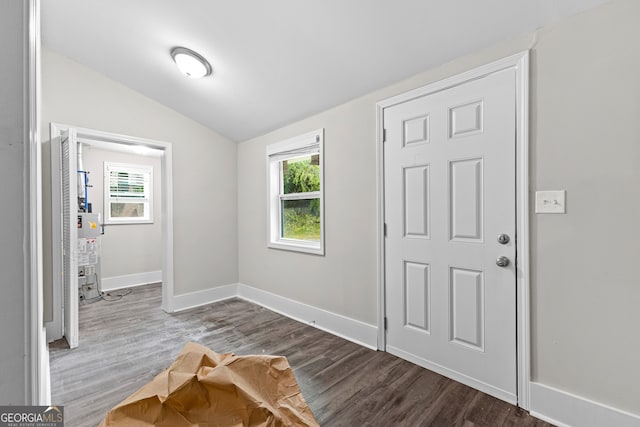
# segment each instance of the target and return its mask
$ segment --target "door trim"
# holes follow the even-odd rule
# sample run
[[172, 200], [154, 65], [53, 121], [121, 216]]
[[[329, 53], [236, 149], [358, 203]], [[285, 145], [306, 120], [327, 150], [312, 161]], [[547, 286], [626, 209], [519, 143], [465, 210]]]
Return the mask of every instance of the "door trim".
[[530, 298], [529, 220], [529, 158], [528, 154], [529, 140], [528, 136], [529, 132], [529, 51], [524, 51], [448, 78], [427, 85], [380, 101], [376, 105], [376, 138], [377, 150], [376, 154], [377, 190], [377, 273], [378, 295], [378, 350], [386, 351], [385, 323], [386, 307], [385, 295], [384, 208], [385, 204], [384, 189], [384, 133], [383, 124], [384, 110], [395, 105], [457, 86], [470, 81], [479, 79], [499, 71], [512, 68], [516, 73], [516, 228], [517, 244], [516, 275], [517, 375], [517, 394], [518, 406], [528, 410], [530, 397], [530, 314], [529, 306]]
[[25, 124], [25, 169], [28, 176], [28, 186], [25, 190], [25, 206], [28, 216], [24, 232], [25, 256], [26, 273], [25, 278], [25, 330], [30, 332], [25, 338], [25, 366], [26, 370], [25, 385], [25, 402], [32, 405], [46, 405], [50, 399], [48, 352], [44, 323], [43, 294], [42, 286], [43, 280], [42, 198], [40, 114], [41, 98], [40, 58], [41, 46], [40, 0], [30, 0], [24, 4], [24, 22], [28, 35], [28, 40], [25, 44], [25, 65], [28, 73], [25, 79]]

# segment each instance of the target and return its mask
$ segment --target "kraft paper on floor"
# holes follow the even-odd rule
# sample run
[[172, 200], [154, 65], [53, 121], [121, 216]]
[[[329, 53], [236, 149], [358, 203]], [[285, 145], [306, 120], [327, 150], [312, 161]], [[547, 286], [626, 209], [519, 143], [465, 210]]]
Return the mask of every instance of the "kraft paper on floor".
[[303, 397], [286, 358], [281, 356], [237, 356], [231, 353], [219, 354], [199, 344], [188, 342], [172, 365], [110, 411], [99, 427], [127, 426], [160, 426], [171, 427], [194, 426], [228, 427], [243, 426], [259, 427], [284, 426], [319, 426]]

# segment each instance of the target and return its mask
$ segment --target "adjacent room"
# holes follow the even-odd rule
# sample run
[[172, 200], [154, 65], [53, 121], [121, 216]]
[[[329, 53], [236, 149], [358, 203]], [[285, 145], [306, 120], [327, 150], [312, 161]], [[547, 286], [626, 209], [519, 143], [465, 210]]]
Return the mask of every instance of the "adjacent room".
[[[287, 357], [283, 375], [294, 375], [293, 425], [354, 426], [640, 426], [640, 348], [636, 329], [640, 322], [640, 282], [633, 266], [640, 251], [640, 120], [640, 2], [635, 0], [347, 1], [210, 2], [58, 0], [40, 4], [40, 100], [42, 297], [38, 308], [25, 301], [26, 314], [39, 308], [48, 347], [41, 357], [40, 405], [64, 405], [65, 422], [75, 426], [114, 425], [133, 412], [107, 413], [176, 363], [193, 343], [221, 355]], [[275, 422], [284, 403], [272, 393], [263, 401], [253, 395], [241, 414], [225, 414], [221, 425], [250, 425], [260, 416], [245, 409], [255, 404]], [[183, 417], [201, 401], [193, 397], [179, 405]], [[24, 404], [3, 388], [0, 404]], [[163, 412], [149, 424], [171, 421], [162, 396]]]

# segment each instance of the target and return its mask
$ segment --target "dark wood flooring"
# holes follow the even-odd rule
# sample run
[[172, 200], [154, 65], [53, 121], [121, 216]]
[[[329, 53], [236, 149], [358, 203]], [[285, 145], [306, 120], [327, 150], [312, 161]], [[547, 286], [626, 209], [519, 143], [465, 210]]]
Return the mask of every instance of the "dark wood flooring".
[[70, 427], [97, 426], [108, 410], [149, 381], [172, 362], [187, 341], [198, 342], [220, 353], [285, 355], [292, 367], [303, 394], [321, 426], [464, 426], [550, 426], [511, 405], [386, 353], [373, 351], [245, 301], [236, 298], [174, 314], [167, 314], [160, 309], [161, 287], [157, 284], [137, 288], [118, 302], [102, 301], [80, 307], [80, 346], [72, 351], [59, 343], [50, 344], [52, 387], [52, 404], [65, 406], [65, 425]]

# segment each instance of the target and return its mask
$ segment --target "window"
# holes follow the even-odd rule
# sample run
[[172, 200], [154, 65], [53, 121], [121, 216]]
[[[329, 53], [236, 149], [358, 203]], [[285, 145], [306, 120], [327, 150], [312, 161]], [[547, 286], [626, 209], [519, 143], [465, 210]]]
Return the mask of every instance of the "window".
[[269, 216], [268, 247], [324, 255], [323, 156], [323, 128], [267, 147], [268, 210]]
[[153, 167], [145, 166], [106, 162], [104, 162], [104, 208], [105, 224], [153, 223]]

